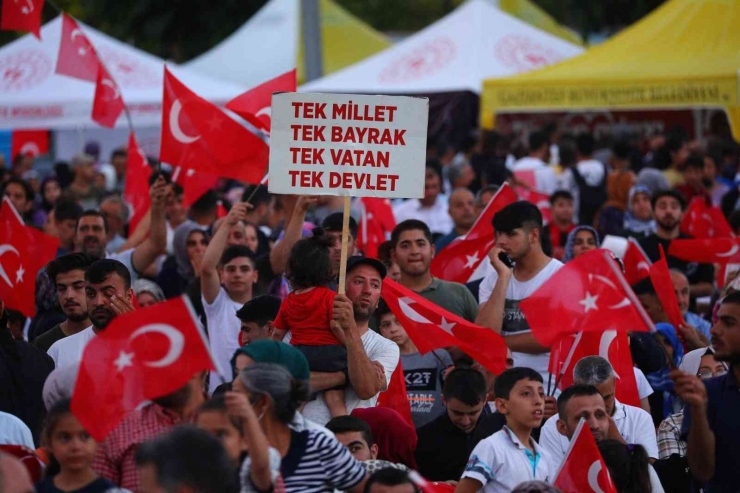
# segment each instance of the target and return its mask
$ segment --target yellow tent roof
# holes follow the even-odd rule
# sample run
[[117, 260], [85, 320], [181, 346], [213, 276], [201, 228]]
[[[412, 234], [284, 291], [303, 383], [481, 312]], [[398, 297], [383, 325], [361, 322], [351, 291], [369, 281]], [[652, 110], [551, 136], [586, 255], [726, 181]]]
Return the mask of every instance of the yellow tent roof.
[[[320, 0], [320, 15], [321, 37], [323, 52], [323, 73], [328, 74], [355, 63], [390, 46], [391, 42], [383, 35], [351, 14], [331, 0]], [[304, 83], [305, 68], [302, 31], [298, 39], [298, 84]]]
[[740, 66], [740, 0], [670, 0], [641, 20], [604, 43], [589, 50], [581, 55], [536, 71], [511, 77], [484, 81], [481, 102], [481, 124], [488, 128], [492, 127], [496, 112], [513, 112], [601, 108], [626, 109], [720, 107], [727, 110], [735, 139], [740, 141], [740, 119], [738, 73]]
[[525, 22], [542, 30], [578, 45], [583, 45], [583, 41], [575, 32], [568, 28], [561, 25], [546, 12], [530, 0], [498, 0], [498, 7], [502, 10], [516, 17]]

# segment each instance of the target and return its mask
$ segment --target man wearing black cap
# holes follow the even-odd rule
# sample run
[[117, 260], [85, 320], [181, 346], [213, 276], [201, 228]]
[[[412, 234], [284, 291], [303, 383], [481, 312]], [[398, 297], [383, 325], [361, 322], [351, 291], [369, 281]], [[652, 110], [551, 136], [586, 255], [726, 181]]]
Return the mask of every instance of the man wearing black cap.
[[[387, 275], [385, 266], [379, 260], [363, 257], [350, 257], [347, 264], [346, 283], [346, 295], [337, 295], [333, 307], [333, 320], [345, 332], [348, 365], [347, 376], [342, 372], [328, 373], [311, 373], [310, 383], [312, 392], [318, 392], [345, 384], [348, 376], [349, 384], [345, 391], [345, 402], [348, 413], [356, 408], [375, 407], [379, 392], [386, 390], [392, 374], [398, 364], [399, 350], [397, 345], [369, 329], [368, 323], [379, 302], [383, 278]], [[309, 419], [323, 426], [332, 418], [320, 394], [317, 399], [306, 404], [303, 414]], [[290, 338], [288, 334], [283, 342], [289, 342]]]
[[[333, 213], [326, 217], [321, 225], [326, 235], [332, 239], [333, 243], [331, 249], [332, 270], [334, 275], [338, 276], [340, 268], [343, 224], [343, 213]], [[348, 249], [348, 254], [350, 257], [356, 254], [356, 242], [358, 226], [354, 218], [350, 217], [349, 222]]]

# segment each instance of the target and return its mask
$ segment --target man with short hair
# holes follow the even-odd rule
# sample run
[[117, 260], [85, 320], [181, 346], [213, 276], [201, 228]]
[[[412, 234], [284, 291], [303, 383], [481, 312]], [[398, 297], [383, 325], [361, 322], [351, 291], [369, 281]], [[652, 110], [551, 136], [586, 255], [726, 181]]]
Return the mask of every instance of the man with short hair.
[[354, 416], [336, 416], [326, 424], [326, 428], [334, 433], [336, 439], [349, 450], [355, 459], [361, 462], [377, 459], [378, 451], [378, 446], [374, 442], [371, 430], [367, 422]]
[[394, 208], [394, 215], [398, 223], [408, 220], [418, 220], [426, 224], [432, 233], [443, 235], [448, 233], [453, 227], [453, 223], [448, 212], [448, 201], [442, 190], [442, 176], [440, 164], [435, 160], [428, 160], [426, 164], [424, 196], [422, 199], [409, 199]]
[[[600, 435], [607, 433], [603, 438], [620, 439], [625, 443], [642, 445], [650, 458], [657, 460], [659, 456], [655, 428], [650, 414], [643, 409], [621, 403], [615, 399], [616, 377], [610, 363], [604, 358], [597, 356], [590, 356], [580, 359], [574, 369], [574, 384], [588, 385], [596, 388], [603, 399], [604, 408], [609, 425], [605, 425], [601, 416], [592, 405], [598, 400], [588, 397], [575, 402], [595, 413], [589, 426]], [[550, 417], [541, 428], [540, 444], [549, 451], [552, 458], [560, 461], [564, 460], [569, 444], [569, 435], [561, 433], [569, 430], [573, 432], [571, 417], [563, 418], [560, 412], [568, 413], [564, 402], [578, 395], [575, 389], [563, 400], [563, 405], [558, 401], [558, 415]], [[585, 417], [587, 413], [582, 410], [581, 415]], [[615, 430], [610, 429], [613, 423]]]
[[464, 285], [439, 279], [432, 276], [430, 268], [431, 261], [435, 253], [431, 231], [423, 221], [410, 219], [397, 224], [391, 235], [392, 253], [393, 258], [398, 264], [401, 271], [400, 284], [448, 311], [471, 322], [475, 320], [478, 309], [475, 299], [471, 293]]
[[439, 238], [435, 243], [435, 251], [438, 253], [457, 238], [467, 234], [475, 222], [478, 216], [475, 207], [475, 196], [466, 188], [457, 188], [451, 195], [449, 199], [449, 206], [448, 211], [454, 225], [453, 229], [447, 234]]
[[550, 200], [552, 215], [552, 221], [547, 225], [545, 229], [550, 241], [553, 251], [552, 257], [561, 261], [565, 253], [565, 246], [567, 242], [568, 235], [575, 229], [576, 225], [573, 221], [573, 197], [571, 193], [565, 190], [558, 190], [550, 196]]
[[280, 298], [270, 295], [262, 295], [251, 299], [247, 302], [236, 312], [236, 316], [240, 321], [241, 325], [240, 340], [240, 345], [244, 346], [261, 339], [269, 339], [272, 335], [274, 327], [274, 321], [279, 311], [281, 304]]
[[209, 389], [215, 389], [222, 380], [220, 375], [226, 375], [230, 365], [231, 358], [239, 347], [240, 321], [235, 314], [253, 297], [253, 287], [258, 278], [254, 255], [250, 249], [243, 245], [226, 246], [232, 228], [245, 218], [248, 203], [242, 202], [234, 205], [211, 240], [202, 259], [200, 285], [209, 334], [209, 344], [217, 366], [216, 371], [211, 372]]
[[99, 210], [106, 220], [108, 226], [106, 250], [112, 253], [116, 252], [126, 243], [126, 239], [122, 236], [125, 226], [128, 222], [129, 218], [129, 208], [119, 196], [113, 195], [104, 199], [99, 206]]
[[729, 362], [730, 370], [724, 375], [703, 381], [697, 375], [690, 375], [677, 370], [670, 372], [675, 384], [675, 393], [685, 404], [680, 438], [687, 441], [687, 455], [689, 466], [694, 477], [703, 483], [704, 491], [710, 493], [736, 492], [738, 488], [738, 472], [740, 468], [740, 453], [736, 445], [740, 442], [740, 427], [737, 422], [737, 417], [740, 412], [740, 337], [740, 293], [735, 292], [726, 296], [721, 302], [717, 315], [717, 321], [711, 329], [712, 343], [715, 360]]
[[56, 342], [66, 337], [79, 333], [91, 324], [87, 308], [87, 302], [85, 290], [85, 276], [87, 269], [98, 259], [86, 253], [77, 252], [64, 255], [53, 260], [47, 264], [46, 272], [56, 288], [57, 301], [66, 319], [38, 337], [32, 342], [34, 346], [46, 352]]
[[445, 379], [442, 394], [442, 398], [446, 408], [445, 412], [433, 421], [417, 430], [418, 443], [415, 455], [419, 472], [426, 478], [433, 481], [459, 480], [472, 450], [472, 436], [482, 416], [489, 414], [486, 398], [486, 384], [483, 376], [479, 371], [472, 369], [455, 369], [449, 373]]
[[513, 164], [511, 171], [515, 173], [520, 172], [533, 172], [535, 180], [534, 188], [539, 191], [549, 196], [557, 189], [558, 179], [554, 169], [547, 165], [549, 161], [550, 149], [550, 143], [547, 135], [539, 131], [531, 132], [528, 139], [528, 145], [529, 151], [527, 156], [520, 159]]
[[27, 222], [29, 218], [29, 214], [34, 204], [34, 199], [35, 193], [29, 184], [20, 178], [11, 178], [4, 183], [3, 188], [2, 195], [8, 198], [22, 218]]
[[92, 325], [77, 333], [64, 338], [52, 344], [48, 351], [49, 356], [54, 360], [56, 368], [61, 368], [81, 361], [84, 350], [87, 344], [96, 334], [105, 329], [116, 316], [133, 311], [133, 291], [131, 287], [131, 276], [127, 267], [119, 261], [112, 259], [100, 259], [90, 265], [85, 273], [85, 290], [88, 315]]
[[59, 238], [60, 243], [57, 256], [70, 252], [74, 249], [74, 243], [76, 224], [83, 212], [82, 206], [73, 201], [64, 199], [60, 199], [56, 204], [47, 218], [47, 222], [43, 231]]
[[[266, 186], [262, 185], [250, 185], [245, 188], [241, 201], [247, 201], [252, 205], [252, 209], [248, 210], [246, 216], [246, 221], [256, 225], [258, 238], [260, 244], [266, 244], [268, 239], [267, 234], [269, 234], [269, 224], [271, 212], [271, 206], [273, 199]], [[267, 229], [267, 233], [263, 229]]]
[[408, 472], [403, 470], [392, 468], [385, 468], [377, 471], [370, 476], [365, 486], [365, 493], [420, 493], [419, 489], [416, 485], [410, 478]]
[[84, 209], [92, 209], [97, 208], [104, 194], [104, 190], [96, 186], [95, 181], [96, 172], [94, 167], [95, 163], [95, 158], [88, 154], [76, 154], [71, 161], [71, 166], [74, 173], [74, 178], [68, 188], [68, 191], [72, 198], [80, 203]]
[[685, 274], [690, 284], [690, 293], [691, 297], [709, 296], [713, 293], [714, 267], [710, 264], [701, 264], [694, 262], [688, 262], [674, 257], [668, 253], [671, 242], [675, 239], [688, 239], [692, 237], [681, 233], [680, 227], [686, 207], [686, 202], [681, 194], [673, 190], [665, 190], [657, 193], [652, 197], [652, 203], [656, 225], [656, 232], [639, 240], [640, 245], [649, 259], [653, 262], [660, 260], [660, 250], [658, 246], [662, 246], [666, 256], [668, 267], [679, 270]]
[[593, 159], [595, 144], [594, 137], [590, 133], [584, 132], [576, 136], [576, 151], [577, 163], [573, 166], [566, 169], [561, 176], [561, 188], [569, 191], [573, 197], [573, 208], [575, 220], [582, 225], [592, 225], [596, 213], [607, 199], [606, 188], [607, 173], [605, 165], [597, 160]]
[[695, 313], [689, 311], [690, 301], [690, 287], [688, 279], [684, 273], [677, 269], [670, 269], [670, 275], [680, 310], [684, 320], [688, 325], [694, 328], [703, 338], [701, 347], [709, 346], [711, 323]]

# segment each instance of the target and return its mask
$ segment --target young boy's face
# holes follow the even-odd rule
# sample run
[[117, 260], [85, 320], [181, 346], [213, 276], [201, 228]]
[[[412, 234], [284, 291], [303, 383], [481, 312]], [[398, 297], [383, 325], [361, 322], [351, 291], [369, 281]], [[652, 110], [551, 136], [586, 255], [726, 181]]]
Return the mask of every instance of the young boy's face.
[[543, 418], [544, 406], [544, 389], [542, 383], [534, 380], [525, 379], [517, 381], [511, 391], [508, 399], [499, 398], [495, 399], [498, 410], [507, 416], [507, 422], [513, 421], [520, 426], [530, 428], [535, 428], [540, 426]]
[[573, 215], [573, 200], [565, 198], [558, 198], [552, 205], [552, 214], [554, 219], [558, 222], [568, 222], [572, 221]]
[[241, 434], [228, 417], [226, 413], [214, 410], [200, 412], [197, 418], [196, 426], [206, 431], [213, 436], [220, 440], [231, 460], [238, 465], [242, 453], [246, 451], [246, 443], [242, 438]]
[[257, 281], [258, 273], [252, 260], [247, 257], [236, 257], [222, 267], [220, 274], [221, 281], [227, 291], [232, 297], [236, 297], [251, 291], [253, 284]]
[[408, 335], [396, 318], [392, 313], [388, 313], [381, 316], [380, 319], [379, 328], [382, 336], [394, 342], [400, 347], [408, 341]]

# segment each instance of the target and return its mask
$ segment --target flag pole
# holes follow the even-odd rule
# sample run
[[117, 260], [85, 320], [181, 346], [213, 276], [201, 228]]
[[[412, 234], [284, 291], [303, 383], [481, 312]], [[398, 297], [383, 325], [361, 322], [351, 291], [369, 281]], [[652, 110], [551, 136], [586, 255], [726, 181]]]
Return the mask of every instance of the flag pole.
[[264, 185], [268, 178], [269, 173], [265, 173], [264, 177], [262, 179], [259, 184], [254, 185], [254, 187], [252, 191], [249, 196], [248, 196], [244, 202], [251, 203], [251, 201], [254, 197], [260, 186]]
[[556, 379], [554, 388], [552, 390], [552, 394], [550, 393], [549, 382], [548, 383], [548, 396], [554, 394], [558, 387], [563, 377], [565, 372], [568, 368], [582, 337], [583, 333], [582, 331], [579, 331], [576, 336], [574, 341], [572, 344], [566, 360], [563, 364], [558, 373], [558, 377]]
[[347, 195], [344, 196], [343, 211], [342, 242], [341, 246], [340, 269], [338, 283], [338, 294], [344, 295], [346, 292], [345, 288], [346, 272], [346, 267], [348, 255], [349, 229], [349, 224], [351, 200], [351, 196]]

